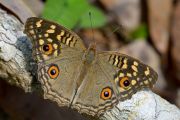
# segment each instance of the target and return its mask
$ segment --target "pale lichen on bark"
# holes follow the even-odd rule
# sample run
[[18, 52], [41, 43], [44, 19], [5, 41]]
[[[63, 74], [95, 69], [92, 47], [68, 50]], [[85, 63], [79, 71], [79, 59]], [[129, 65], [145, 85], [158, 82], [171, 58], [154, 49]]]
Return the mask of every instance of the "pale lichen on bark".
[[146, 120], [179, 120], [180, 118], [180, 110], [176, 106], [171, 104], [154, 93], [149, 90], [145, 90], [140, 92], [139, 92], [132, 96], [132, 98], [123, 102], [119, 102], [119, 104], [114, 108], [111, 111], [107, 112], [106, 113], [101, 119], [106, 120]]
[[[4, 80], [9, 83], [16, 86], [21, 88], [25, 91], [29, 91], [31, 88], [31, 84], [33, 76], [37, 73], [34, 72], [35, 65], [32, 58], [31, 53], [32, 48], [30, 42], [27, 38], [23, 33], [23, 24], [18, 21], [14, 16], [8, 14], [0, 8], [0, 80]], [[176, 120], [180, 119], [180, 109], [175, 106], [171, 104], [154, 93], [148, 90], [143, 91], [139, 92], [132, 96], [132, 98], [123, 102], [119, 102], [119, 104], [111, 110], [106, 112], [100, 119], [107, 120], [128, 120], [126, 119], [135, 120], [145, 120], [143, 119], [150, 120]]]
[[[28, 66], [32, 59], [30, 59], [31, 54], [30, 52], [31, 46], [28, 42], [26, 37], [25, 36], [22, 32], [23, 31], [23, 27], [22, 23], [20, 23], [18, 19], [17, 19], [13, 16], [8, 14], [4, 11], [0, 9], [0, 79], [3, 80], [7, 81], [9, 83], [17, 86], [22, 88], [26, 91], [28, 91], [31, 81], [32, 78], [29, 71], [32, 69], [32, 66]], [[29, 63], [27, 62], [28, 60], [29, 62]]]

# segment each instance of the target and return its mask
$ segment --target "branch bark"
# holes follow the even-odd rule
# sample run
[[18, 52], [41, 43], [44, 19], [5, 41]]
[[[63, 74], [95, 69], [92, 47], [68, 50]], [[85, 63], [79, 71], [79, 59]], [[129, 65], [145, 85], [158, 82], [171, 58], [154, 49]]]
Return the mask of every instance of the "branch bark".
[[[32, 79], [35, 74], [34, 72], [35, 64], [33, 61], [31, 54], [31, 44], [27, 38], [23, 33], [23, 25], [13, 16], [8, 14], [0, 8], [0, 80], [3, 80], [12, 85], [14, 85], [22, 89], [27, 92], [27, 91], [31, 91], [32, 87], [31, 86]], [[180, 119], [180, 112], [179, 108], [176, 107], [152, 92], [148, 90], [144, 90], [135, 94], [130, 100], [127, 100], [123, 102], [119, 102], [119, 104], [111, 110], [106, 112], [104, 115], [99, 118], [99, 119], [108, 120], [125, 120], [129, 119], [136, 120], [140, 120], [144, 119], [149, 120], [176, 120]]]
[[13, 16], [8, 14], [4, 11], [1, 8], [0, 11], [0, 77], [1, 81], [2, 79], [9, 83], [13, 85], [15, 85], [25, 90], [26, 91], [28, 91], [29, 88], [32, 80], [32, 77], [30, 72], [33, 68], [33, 66], [29, 65], [32, 63], [31, 50], [31, 45], [23, 33], [23, 26], [16, 17]]
[[180, 111], [176, 106], [171, 104], [159, 96], [149, 90], [143, 90], [145, 91], [138, 92], [134, 95], [132, 97], [130, 100], [127, 100], [123, 102], [119, 102], [119, 104], [114, 108], [111, 111], [107, 112], [106, 113], [102, 118], [104, 120], [128, 120], [126, 119], [135, 120], [179, 120], [180, 118]]

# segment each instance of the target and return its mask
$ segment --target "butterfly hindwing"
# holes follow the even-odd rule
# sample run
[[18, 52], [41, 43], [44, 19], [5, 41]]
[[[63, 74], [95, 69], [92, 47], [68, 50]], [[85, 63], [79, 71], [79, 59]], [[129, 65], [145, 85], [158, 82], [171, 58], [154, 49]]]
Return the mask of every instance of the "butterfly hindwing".
[[[74, 95], [75, 91], [76, 76], [80, 71], [81, 66], [82, 62], [82, 58], [81, 60], [82, 55], [81, 53], [71, 52], [73, 53], [62, 52], [62, 56], [60, 54], [60, 58], [61, 57], [63, 58], [58, 60], [53, 60], [46, 62], [46, 64], [38, 70], [38, 79], [41, 83], [44, 93], [44, 98], [52, 100], [57, 102], [59, 106], [64, 106], [68, 107], [70, 105], [71, 97]], [[64, 54], [70, 54], [65, 56], [67, 57], [65, 58], [62, 57]], [[72, 54], [76, 54], [76, 56], [75, 56]]]
[[107, 67], [103, 66], [103, 61], [101, 62], [97, 59], [98, 60], [94, 62], [92, 66], [90, 66], [84, 79], [79, 89], [72, 105], [72, 107], [78, 110], [79, 112], [94, 116], [98, 116], [104, 113], [104, 111], [111, 109], [118, 101], [117, 94], [118, 92], [116, 87], [112, 80], [113, 80], [113, 76], [110, 74], [114, 72], [110, 64]]

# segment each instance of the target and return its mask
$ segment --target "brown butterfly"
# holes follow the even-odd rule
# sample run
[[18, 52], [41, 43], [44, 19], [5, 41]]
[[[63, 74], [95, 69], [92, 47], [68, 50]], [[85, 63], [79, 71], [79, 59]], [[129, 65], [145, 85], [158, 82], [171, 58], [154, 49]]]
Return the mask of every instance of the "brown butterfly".
[[98, 116], [102, 114], [106, 111], [110, 109], [114, 106], [120, 101], [128, 99], [139, 90], [143, 88], [147, 88], [152, 87], [155, 83], [157, 79], [157, 73], [150, 67], [144, 64], [138, 60], [127, 55], [116, 52], [111, 51], [103, 52], [96, 51], [96, 47], [95, 44], [91, 44], [87, 49], [82, 42], [81, 38], [73, 32], [56, 23], [40, 18], [33, 17], [28, 19], [25, 25], [25, 33], [31, 38], [33, 46], [33, 55], [35, 59], [38, 63], [38, 80], [41, 82], [44, 93], [44, 97], [52, 100], [58, 103], [59, 106], [67, 106], [77, 110], [81, 113], [94, 116]]

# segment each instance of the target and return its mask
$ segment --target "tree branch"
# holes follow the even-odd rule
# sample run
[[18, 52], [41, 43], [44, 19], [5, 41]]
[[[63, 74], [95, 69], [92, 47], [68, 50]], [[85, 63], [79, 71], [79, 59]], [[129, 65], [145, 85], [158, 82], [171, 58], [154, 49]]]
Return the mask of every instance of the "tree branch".
[[[7, 82], [12, 85], [14, 85], [21, 88], [25, 91], [31, 91], [32, 87], [31, 83], [32, 81], [33, 76], [35, 76], [34, 70], [36, 65], [35, 64], [32, 58], [31, 53], [31, 45], [29, 41], [22, 31], [23, 31], [23, 25], [13, 16], [8, 14], [0, 8], [0, 80], [3, 80]], [[130, 100], [127, 100], [123, 102], [119, 102], [119, 104], [110, 111], [107, 111], [104, 115], [100, 117], [100, 119], [107, 120], [125, 120], [129, 119], [138, 120], [144, 119], [149, 120], [173, 120], [171, 119], [178, 120], [180, 117], [180, 110], [175, 106], [169, 103], [168, 102], [152, 92], [147, 90], [145, 90], [135, 94]]]
[[13, 85], [15, 85], [25, 90], [26, 92], [29, 89], [32, 79], [31, 73], [27, 71], [29, 71], [33, 69], [33, 68], [34, 67], [29, 64], [32, 63], [31, 50], [31, 44], [30, 44], [25, 36], [22, 31], [23, 30], [23, 26], [19, 21], [18, 19], [11, 15], [9, 15], [4, 11], [1, 8], [0, 10], [0, 79], [4, 80], [9, 83]]

